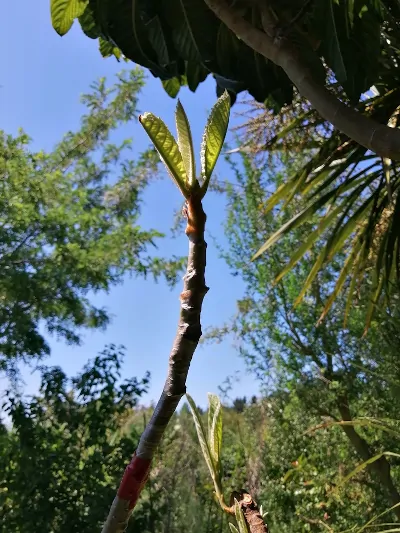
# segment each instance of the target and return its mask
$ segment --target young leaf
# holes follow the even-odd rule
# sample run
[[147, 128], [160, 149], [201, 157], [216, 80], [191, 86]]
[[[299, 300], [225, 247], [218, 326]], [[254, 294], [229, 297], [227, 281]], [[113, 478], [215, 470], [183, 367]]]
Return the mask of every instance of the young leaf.
[[206, 436], [202, 422], [199, 413], [195, 404], [193, 400], [189, 394], [186, 394], [188, 401], [192, 414], [196, 429], [198, 438], [203, 455], [215, 485], [216, 486], [215, 482], [218, 478], [217, 474], [215, 470], [214, 463], [210, 451]]
[[53, 27], [59, 35], [63, 36], [69, 31], [75, 19], [79, 17], [83, 14], [88, 3], [88, 0], [51, 0], [50, 6], [51, 18]]
[[196, 179], [195, 168], [195, 161], [192, 137], [188, 119], [183, 107], [178, 99], [175, 116], [177, 132], [177, 137], [178, 144], [182, 157], [188, 179], [189, 188], [193, 186]]
[[201, 187], [203, 197], [206, 193], [211, 176], [220, 153], [224, 142], [229, 122], [230, 106], [230, 97], [226, 89], [212, 109], [209, 117], [206, 126], [203, 136], [201, 147], [201, 173], [204, 180]]
[[238, 529], [231, 523], [229, 523], [229, 526], [232, 533], [239, 533]]
[[239, 533], [248, 533], [248, 530], [246, 522], [243, 513], [237, 500], [235, 498], [235, 516], [237, 523], [239, 527]]
[[139, 120], [156, 148], [170, 175], [181, 191], [185, 198], [189, 198], [189, 190], [187, 186], [187, 176], [181, 153], [177, 143], [165, 124], [162, 120], [151, 113], [147, 112], [139, 116]]
[[208, 439], [210, 452], [215, 465], [216, 470], [219, 475], [220, 472], [220, 455], [222, 443], [222, 420], [221, 403], [217, 395], [211, 394], [209, 392], [208, 397], [209, 401], [208, 422]]

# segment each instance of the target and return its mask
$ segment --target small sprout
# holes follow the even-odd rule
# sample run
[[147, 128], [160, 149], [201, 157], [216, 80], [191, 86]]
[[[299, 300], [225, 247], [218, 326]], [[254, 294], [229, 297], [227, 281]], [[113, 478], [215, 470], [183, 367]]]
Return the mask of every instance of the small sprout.
[[226, 90], [223, 95], [219, 98], [210, 113], [203, 136], [201, 148], [201, 172], [202, 180], [201, 185], [196, 177], [196, 167], [191, 130], [187, 116], [179, 100], [177, 106], [175, 114], [177, 133], [177, 142], [163, 121], [151, 113], [147, 112], [140, 116], [139, 120], [158, 152], [162, 161], [166, 167], [168, 172], [186, 200], [191, 196], [199, 195], [201, 199], [206, 195], [210, 179], [223, 145], [228, 127], [230, 110], [230, 97]]

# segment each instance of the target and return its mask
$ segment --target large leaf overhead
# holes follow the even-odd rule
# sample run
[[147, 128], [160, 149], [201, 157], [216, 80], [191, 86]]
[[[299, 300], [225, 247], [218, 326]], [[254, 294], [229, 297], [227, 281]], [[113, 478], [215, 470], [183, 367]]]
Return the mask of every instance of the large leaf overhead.
[[75, 19], [79, 17], [83, 14], [88, 3], [88, 0], [51, 0], [51, 17], [53, 26], [59, 35], [65, 35], [70, 29]]
[[[216, 75], [218, 87], [235, 93], [247, 90], [260, 102], [265, 102], [275, 111], [293, 98], [293, 86], [283, 70], [252, 50], [223, 24], [216, 17], [203, 0], [80, 0], [51, 0], [53, 26], [61, 35], [68, 31], [74, 18], [78, 18], [86, 34], [93, 38], [101, 36], [110, 40], [128, 59], [150, 69], [153, 75], [164, 80], [175, 78], [175, 84], [186, 85], [193, 91], [209, 73]], [[322, 0], [311, 2], [292, 1], [274, 2], [273, 9], [282, 27], [286, 27], [290, 37], [303, 61], [313, 72], [314, 78], [323, 82], [324, 69], [322, 60], [331, 68], [351, 99], [356, 100], [361, 92], [378, 82], [381, 60], [386, 52], [381, 36], [383, 22], [398, 17], [400, 10], [390, 0], [354, 0], [350, 1]], [[243, 2], [240, 13], [257, 28], [262, 30], [260, 13], [256, 4]], [[166, 85], [169, 94], [176, 96], [178, 90]], [[298, 16], [304, 5], [304, 14]]]

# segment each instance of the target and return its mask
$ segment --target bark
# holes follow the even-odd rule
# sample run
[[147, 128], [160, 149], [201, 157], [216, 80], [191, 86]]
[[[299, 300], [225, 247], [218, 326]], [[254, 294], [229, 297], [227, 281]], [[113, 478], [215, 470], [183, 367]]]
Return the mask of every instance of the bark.
[[260, 513], [257, 503], [253, 499], [249, 493], [242, 489], [240, 492], [233, 492], [231, 496], [231, 514], [235, 515], [234, 514], [234, 498], [238, 501], [240, 508], [242, 509], [249, 532], [250, 533], [268, 533], [268, 528], [263, 519]]
[[196, 197], [188, 200], [186, 208], [186, 213], [188, 221], [186, 231], [189, 241], [189, 249], [187, 269], [184, 279], [184, 289], [180, 296], [181, 309], [178, 329], [169, 359], [168, 373], [163, 391], [152, 416], [141, 437], [136, 451], [130, 463], [127, 467], [101, 533], [121, 533], [126, 529], [130, 515], [147, 480], [153, 456], [162, 438], [166, 428], [177, 407], [180, 400], [186, 391], [186, 380], [192, 357], [202, 334], [200, 319], [203, 299], [208, 290], [205, 284], [206, 246], [204, 235], [206, 217], [200, 200]]
[[205, 0], [206, 4], [223, 23], [251, 48], [282, 68], [299, 91], [302, 96], [308, 99], [311, 104], [325, 120], [329, 121], [333, 126], [358, 143], [374, 152], [379, 156], [395, 160], [400, 160], [400, 130], [376, 122], [341, 102], [323, 86], [314, 81], [312, 73], [306, 65], [302, 63], [294, 46], [284, 37], [276, 37], [276, 26], [270, 19], [267, 7], [263, 8], [263, 23], [266, 33], [252, 26], [252, 24], [244, 19], [236, 8], [229, 6], [226, 0]]
[[[392, 505], [398, 504], [400, 501], [400, 495], [393, 482], [390, 471], [390, 465], [385, 456], [367, 466], [369, 471], [375, 475], [375, 476], [386, 490], [389, 496]], [[357, 432], [354, 427], [355, 426], [342, 426], [343, 430], [352, 444], [359, 456], [365, 461], [371, 458], [375, 455], [369, 448], [368, 444]], [[339, 399], [338, 406], [343, 421], [351, 421], [352, 419], [350, 410], [347, 398], [343, 396]], [[397, 507], [393, 510], [399, 520], [400, 518], [400, 507]]]

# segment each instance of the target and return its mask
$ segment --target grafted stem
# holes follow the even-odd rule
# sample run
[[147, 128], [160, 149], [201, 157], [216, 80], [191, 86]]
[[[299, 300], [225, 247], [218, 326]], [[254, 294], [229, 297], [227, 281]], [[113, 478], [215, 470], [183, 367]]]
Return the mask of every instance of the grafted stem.
[[141, 437], [136, 451], [127, 467], [101, 533], [120, 533], [125, 530], [131, 513], [148, 478], [152, 459], [161, 441], [168, 424], [186, 390], [186, 382], [190, 364], [195, 350], [202, 334], [200, 321], [203, 299], [209, 288], [205, 285], [206, 245], [204, 234], [206, 218], [200, 198], [193, 196], [186, 201], [185, 213], [188, 221], [185, 232], [189, 240], [189, 252], [183, 290], [180, 296], [180, 314], [177, 332], [170, 355], [167, 376], [163, 390], [152, 416]]

